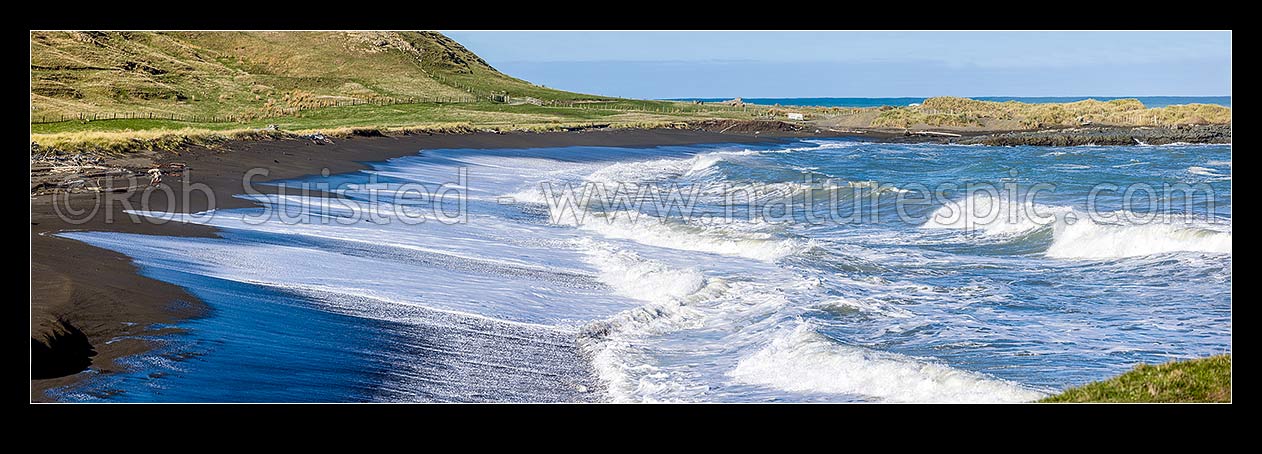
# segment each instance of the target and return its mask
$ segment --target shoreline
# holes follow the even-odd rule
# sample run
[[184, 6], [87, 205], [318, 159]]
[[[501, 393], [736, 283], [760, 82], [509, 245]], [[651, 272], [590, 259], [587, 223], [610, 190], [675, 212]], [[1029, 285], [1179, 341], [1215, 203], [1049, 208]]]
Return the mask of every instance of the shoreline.
[[[162, 183], [178, 196], [169, 199], [163, 189], [135, 191], [125, 194], [80, 193], [31, 196], [31, 337], [37, 340], [53, 332], [57, 317], [63, 317], [85, 333], [95, 352], [88, 370], [60, 377], [31, 380], [31, 402], [54, 402], [46, 391], [75, 384], [95, 374], [115, 373], [125, 369], [117, 360], [149, 351], [153, 344], [138, 337], [181, 332], [180, 328], [153, 328], [207, 315], [211, 309], [181, 287], [140, 275], [140, 269], [128, 256], [55, 235], [59, 232], [79, 230], [108, 231], [168, 236], [216, 237], [219, 230], [208, 226], [170, 222], [156, 223], [124, 213], [127, 202], [137, 207], [144, 196], [154, 211], [193, 213], [208, 210], [207, 199], [199, 194], [182, 201], [185, 178], [167, 177]], [[188, 165], [187, 184], [207, 186], [214, 195], [217, 210], [258, 206], [255, 202], [232, 197], [243, 192], [241, 177], [250, 168], [267, 168], [268, 176], [254, 179], [255, 183], [317, 175], [325, 168], [332, 174], [355, 172], [370, 168], [369, 163], [414, 155], [426, 149], [455, 148], [527, 148], [583, 146], [647, 147], [712, 143], [757, 143], [820, 136], [789, 133], [750, 134], [671, 129], [621, 129], [609, 130], [532, 133], [488, 133], [355, 137], [319, 145], [307, 140], [235, 141], [211, 149], [195, 145], [178, 151], [149, 153], [155, 163], [179, 162]], [[71, 209], [93, 214], [79, 224], [60, 219], [53, 202], [58, 198]], [[276, 190], [271, 186], [254, 187], [263, 194]]]
[[[185, 203], [179, 196], [170, 201], [163, 190], [138, 190], [127, 194], [69, 193], [69, 207], [78, 211], [101, 207], [87, 222], [73, 224], [57, 217], [52, 201], [66, 194], [46, 194], [31, 197], [31, 333], [33, 340], [51, 333], [60, 315], [85, 332], [96, 353], [88, 370], [71, 375], [30, 381], [32, 402], [53, 401], [45, 392], [76, 383], [95, 373], [109, 374], [124, 369], [115, 360], [147, 352], [154, 344], [138, 337], [179, 332], [180, 328], [151, 328], [207, 315], [210, 308], [178, 286], [145, 277], [130, 257], [53, 234], [75, 230], [111, 231], [169, 236], [218, 237], [217, 228], [176, 222], [155, 223], [123, 213], [125, 202], [138, 206], [141, 197], [148, 197], [151, 210], [196, 213], [210, 208], [205, 198], [197, 194]], [[317, 144], [309, 140], [239, 140], [226, 142], [212, 148], [198, 145], [186, 146], [178, 150], [129, 154], [111, 163], [119, 167], [142, 169], [152, 164], [181, 163], [188, 165], [188, 184], [205, 184], [215, 196], [216, 207], [225, 209], [258, 206], [255, 202], [232, 197], [243, 192], [241, 177], [250, 168], [267, 168], [267, 177], [253, 179], [257, 183], [319, 175], [324, 168], [332, 175], [370, 169], [369, 163], [417, 154], [428, 148], [530, 148], [576, 146], [646, 147], [711, 143], [754, 143], [796, 139], [845, 137], [881, 142], [977, 143], [994, 137], [1032, 137], [1044, 142], [1049, 134], [1076, 133], [1084, 129], [1013, 132], [981, 131], [953, 131], [947, 134], [906, 130], [843, 130], [819, 128], [773, 121], [693, 125], [694, 129], [595, 129], [549, 132], [478, 132], [472, 133], [357, 136], [336, 139], [330, 144]], [[184, 178], [166, 177], [162, 184], [178, 195], [184, 190]], [[1094, 135], [1141, 130], [1136, 128], [1095, 129]], [[276, 188], [265, 186], [253, 188], [266, 194]], [[102, 196], [109, 204], [102, 206], [98, 199]]]

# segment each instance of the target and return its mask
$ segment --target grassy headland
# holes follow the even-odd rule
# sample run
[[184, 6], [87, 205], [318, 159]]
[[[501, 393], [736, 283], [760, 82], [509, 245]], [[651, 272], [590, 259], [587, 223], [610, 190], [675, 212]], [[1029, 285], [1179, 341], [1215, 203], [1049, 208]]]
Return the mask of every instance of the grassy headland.
[[1231, 122], [1231, 108], [1217, 105], [1201, 104], [1178, 105], [1158, 108], [1147, 108], [1138, 99], [1121, 99], [1108, 101], [1088, 100], [1066, 103], [1031, 104], [1014, 101], [1001, 102], [985, 101], [954, 97], [933, 97], [918, 106], [886, 107], [871, 109], [858, 109], [838, 115], [839, 122], [846, 126], [890, 127], [894, 128], [939, 127], [968, 129], [1011, 130], [1088, 126], [1172, 126], [1198, 124], [1225, 124]]
[[[67, 314], [80, 324], [99, 354], [94, 361], [108, 374], [112, 359], [145, 350], [138, 332], [200, 313], [183, 289], [136, 274], [126, 256], [48, 234], [67, 228], [130, 231], [134, 233], [206, 235], [205, 225], [108, 222], [98, 215], [88, 224], [69, 225], [55, 213], [52, 194], [65, 192], [78, 210], [96, 206], [95, 193], [72, 199], [73, 192], [120, 188], [84, 185], [94, 174], [124, 169], [124, 175], [145, 177], [154, 164], [176, 160], [196, 169], [197, 183], [209, 184], [223, 205], [251, 203], [236, 198], [245, 169], [267, 166], [276, 179], [297, 178], [321, 168], [342, 172], [363, 168], [359, 161], [381, 161], [421, 148], [598, 145], [640, 146], [725, 140], [731, 136], [690, 131], [598, 132], [568, 135], [476, 134], [466, 137], [422, 134], [525, 130], [536, 131], [591, 127], [672, 127], [701, 124], [716, 132], [764, 133], [782, 123], [730, 121], [766, 118], [785, 120], [789, 111], [807, 114], [803, 127], [883, 129], [901, 136], [904, 128], [1007, 130], [1113, 122], [1121, 126], [1230, 122], [1230, 109], [1216, 106], [1178, 106], [1148, 110], [1136, 101], [1084, 102], [1055, 105], [981, 102], [959, 98], [933, 98], [918, 106], [854, 109], [634, 100], [566, 92], [532, 84], [501, 73], [452, 40], [435, 32], [32, 32], [31, 37], [31, 141], [40, 145], [39, 162], [32, 146], [31, 190], [32, 204], [32, 322], [40, 323], [54, 314]], [[397, 134], [404, 137], [374, 137], [328, 145], [296, 140], [256, 147], [254, 143], [235, 143], [212, 151], [189, 146], [241, 140], [297, 138], [316, 131], [332, 136]], [[106, 199], [105, 210], [121, 220], [126, 204], [154, 194], [163, 201], [163, 192], [122, 187], [121, 199]], [[48, 150], [115, 154], [93, 164]], [[209, 208], [197, 198], [174, 210], [195, 213]], [[224, 160], [219, 150], [249, 150]], [[183, 182], [173, 177], [162, 184], [181, 190]], [[122, 153], [182, 149], [180, 153]], [[38, 390], [68, 382], [46, 382]]]
[[1155, 365], [1141, 365], [1115, 378], [1070, 389], [1058, 395], [1046, 398], [1039, 402], [1231, 402], [1231, 354], [1225, 354], [1199, 359]]
[[[183, 145], [212, 143], [225, 138], [272, 137], [318, 131], [333, 135], [353, 130], [447, 132], [480, 129], [505, 130], [551, 130], [582, 126], [659, 127], [693, 119], [751, 117], [744, 109], [679, 102], [632, 100], [573, 93], [539, 86], [503, 74], [457, 43], [436, 32], [32, 32], [31, 141], [61, 150], [117, 152], [148, 148], [167, 149]], [[288, 133], [257, 131], [271, 124]]]
[[455, 99], [498, 91], [547, 100], [601, 100], [605, 98], [548, 89], [504, 75], [452, 40], [436, 32], [35, 32], [31, 33], [32, 58], [32, 100], [36, 115], [125, 112], [139, 110], [161, 114], [257, 117], [281, 115], [335, 101], [401, 98]]
[[1231, 108], [1197, 104], [1148, 109], [1136, 99], [1046, 104], [980, 101], [953, 97], [932, 97], [919, 106], [887, 106], [876, 108], [793, 107], [623, 99], [555, 90], [505, 75], [454, 41], [436, 32], [31, 32], [31, 140], [42, 147], [72, 152], [119, 152], [212, 144], [230, 139], [295, 137], [317, 131], [328, 135], [491, 130], [543, 131], [584, 127], [672, 127], [705, 120], [787, 119], [789, 111], [806, 114], [804, 127], [825, 130], [871, 129], [889, 131], [929, 129], [981, 132], [1093, 126], [1169, 126], [1231, 123]]

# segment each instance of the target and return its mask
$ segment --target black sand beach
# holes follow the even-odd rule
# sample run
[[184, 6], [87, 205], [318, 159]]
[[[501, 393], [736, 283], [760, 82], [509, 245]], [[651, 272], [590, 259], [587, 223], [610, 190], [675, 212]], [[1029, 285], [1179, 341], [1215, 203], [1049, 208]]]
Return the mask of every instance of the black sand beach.
[[[144, 334], [160, 334], [148, 327], [206, 314], [207, 308], [180, 287], [138, 275], [137, 268], [127, 256], [52, 235], [57, 232], [75, 230], [112, 231], [173, 236], [216, 236], [215, 228], [174, 222], [158, 223], [124, 213], [130, 203], [135, 210], [146, 197], [151, 210], [193, 213], [208, 210], [207, 198], [197, 193], [186, 200], [180, 196], [172, 198], [161, 188], [118, 194], [78, 193], [34, 196], [31, 201], [31, 337], [37, 341], [57, 332], [59, 316], [84, 332], [96, 354], [90, 358], [91, 368], [102, 374], [120, 370], [116, 359], [145, 352], [151, 346], [135, 337]], [[720, 133], [703, 131], [658, 129], [654, 130], [612, 130], [542, 133], [483, 133], [459, 135], [420, 135], [389, 137], [356, 137], [321, 145], [305, 140], [229, 142], [213, 149], [197, 147], [174, 152], [148, 153], [156, 163], [178, 162], [187, 165], [187, 184], [207, 186], [214, 195], [217, 209], [251, 206], [252, 202], [232, 197], [243, 192], [242, 177], [249, 169], [267, 169], [268, 178], [256, 178], [254, 182], [294, 178], [321, 173], [325, 169], [334, 174], [366, 169], [366, 164], [438, 148], [520, 148], [570, 146], [612, 146], [635, 147], [707, 143], [772, 141], [785, 134]], [[47, 390], [72, 384], [87, 374], [77, 374], [31, 380], [31, 401], [48, 401]], [[177, 195], [184, 191], [185, 178], [166, 177], [162, 183]], [[66, 212], [84, 210], [73, 223], [57, 215], [68, 207]], [[258, 187], [259, 192], [268, 192], [268, 187]]]
[[[1116, 128], [1108, 130], [1070, 130], [1016, 133], [971, 131], [959, 137], [888, 130], [844, 131], [773, 127], [772, 122], [730, 124], [719, 122], [692, 129], [628, 129], [533, 133], [526, 132], [352, 137], [321, 145], [308, 140], [233, 141], [212, 148], [190, 147], [175, 152], [145, 152], [124, 159], [134, 162], [149, 160], [156, 164], [181, 163], [187, 166], [186, 176], [165, 178], [161, 187], [122, 193], [62, 193], [33, 196], [31, 202], [31, 335], [34, 342], [65, 331], [58, 320], [64, 320], [85, 334], [92, 350], [69, 353], [71, 363], [87, 362], [100, 374], [119, 370], [116, 359], [146, 351], [150, 346], [135, 336], [158, 333], [148, 327], [206, 314], [206, 307], [179, 287], [139, 275], [128, 256], [52, 235], [57, 232], [77, 230], [112, 231], [173, 236], [216, 236], [215, 228], [174, 222], [159, 223], [124, 213], [125, 209], [138, 209], [147, 198], [149, 210], [188, 213], [209, 210], [207, 197], [195, 192], [187, 199], [181, 196], [186, 185], [204, 185], [214, 194], [215, 208], [241, 208], [254, 203], [233, 196], [244, 192], [242, 178], [249, 169], [267, 169], [267, 178], [254, 178], [254, 183], [314, 175], [326, 170], [333, 174], [367, 169], [367, 164], [437, 148], [524, 148], [570, 146], [609, 146], [638, 147], [728, 142], [748, 143], [779, 140], [789, 137], [849, 136], [886, 142], [986, 143], [997, 140], [1003, 145], [1062, 145], [1104, 137], [1131, 142], [1136, 134], [1159, 143], [1182, 140], [1230, 141], [1230, 126], [1182, 129]], [[80, 381], [85, 373], [31, 380], [31, 401], [49, 401], [45, 391]], [[58, 216], [58, 209], [78, 214], [72, 223]], [[259, 192], [269, 192], [269, 187], [256, 187]], [[76, 366], [57, 364], [53, 369]]]

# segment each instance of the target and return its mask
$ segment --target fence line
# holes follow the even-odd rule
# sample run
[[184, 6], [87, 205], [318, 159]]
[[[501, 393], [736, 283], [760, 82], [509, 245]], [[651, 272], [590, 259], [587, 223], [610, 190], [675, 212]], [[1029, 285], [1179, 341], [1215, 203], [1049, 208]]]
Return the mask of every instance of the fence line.
[[181, 114], [166, 112], [104, 112], [69, 114], [48, 114], [32, 115], [30, 124], [46, 124], [73, 121], [87, 122], [109, 120], [129, 120], [140, 119], [173, 121], [195, 123], [242, 123], [256, 120], [293, 115], [305, 110], [365, 105], [388, 106], [392, 105], [473, 103], [484, 100], [496, 103], [510, 104], [516, 102], [533, 104], [543, 107], [555, 107], [588, 110], [605, 110], [668, 113], [697, 113], [704, 114], [742, 112], [757, 116], [761, 109], [710, 104], [698, 105], [685, 104], [678, 106], [641, 106], [622, 104], [617, 101], [584, 102], [555, 100], [543, 101], [535, 98], [514, 96], [500, 93], [483, 95], [430, 97], [405, 97], [401, 98], [383, 97], [364, 99], [333, 99], [306, 101], [303, 107], [286, 108], [264, 115], [241, 114], [237, 115], [215, 115]]
[[[579, 101], [551, 100], [537, 104], [544, 107], [552, 107], [569, 108], [583, 110], [608, 110], [665, 113], [695, 113], [706, 114], [739, 112], [757, 116], [767, 109], [756, 109], [750, 110], [745, 107], [729, 106], [714, 104], [680, 104], [676, 106], [641, 106], [621, 104], [617, 101], [591, 101], [585, 102]], [[506, 102], [512, 102], [510, 97]]]
[[[428, 103], [471, 103], [484, 100], [494, 103], [510, 104], [516, 101], [548, 107], [559, 107], [667, 113], [683, 113], [686, 109], [671, 107], [652, 107], [624, 105], [597, 105], [605, 102], [586, 103], [582, 102], [553, 100], [545, 101], [529, 97], [516, 97], [504, 92], [488, 92], [476, 89], [422, 68], [426, 75], [441, 84], [468, 92], [467, 96], [413, 97], [376, 97], [365, 99], [325, 99], [304, 101], [301, 107], [282, 108], [275, 111], [261, 114], [211, 115], [183, 114], [164, 112], [105, 112], [47, 115], [31, 115], [31, 124], [44, 124], [77, 121], [83, 122], [126, 119], [150, 119], [196, 123], [242, 123], [256, 120], [294, 115], [304, 110], [362, 105], [374, 105], [381, 106]], [[694, 113], [743, 112], [757, 116], [757, 108], [751, 110], [743, 106], [729, 106], [718, 104], [704, 104], [687, 111]]]

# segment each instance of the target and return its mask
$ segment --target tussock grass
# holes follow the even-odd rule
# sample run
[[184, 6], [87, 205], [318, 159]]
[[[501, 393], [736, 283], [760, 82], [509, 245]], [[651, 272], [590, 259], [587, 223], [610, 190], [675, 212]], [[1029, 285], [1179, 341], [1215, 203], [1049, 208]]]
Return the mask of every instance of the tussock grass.
[[[34, 121], [95, 113], [110, 119], [31, 124], [31, 140], [45, 147], [73, 151], [112, 153], [140, 150], [169, 150], [189, 145], [213, 145], [226, 140], [247, 138], [278, 139], [317, 131], [333, 137], [395, 133], [446, 133], [481, 130], [540, 131], [596, 127], [664, 127], [701, 118], [750, 118], [744, 109], [679, 102], [623, 99], [566, 92], [536, 85], [502, 74], [459, 44], [436, 32], [32, 32], [31, 97]], [[499, 94], [532, 102], [512, 105], [490, 101]], [[394, 104], [371, 100], [406, 99], [444, 101]], [[264, 129], [274, 123], [284, 132]]]
[[30, 36], [32, 101], [36, 115], [95, 113], [151, 112], [164, 114], [258, 118], [290, 114], [300, 110], [321, 107], [331, 100], [394, 98], [454, 98], [500, 93], [546, 100], [613, 99], [550, 89], [504, 75], [458, 43], [436, 32], [32, 32]]
[[702, 118], [714, 118], [713, 114], [703, 111], [677, 113], [560, 107], [527, 105], [508, 105], [485, 102], [460, 104], [361, 105], [323, 108], [285, 117], [262, 119], [243, 123], [192, 123], [164, 120], [135, 119], [103, 120], [87, 122], [67, 122], [31, 125], [31, 140], [43, 146], [71, 151], [115, 153], [133, 150], [169, 150], [192, 144], [211, 145], [233, 138], [250, 138], [252, 133], [261, 138], [284, 138], [286, 134], [264, 128], [275, 123], [281, 130], [300, 134], [320, 132], [331, 137], [415, 132], [438, 133], [453, 133], [487, 130], [509, 131], [516, 130], [548, 131], [605, 125], [612, 127], [669, 127], [674, 124]]
[[246, 128], [242, 129], [215, 130], [199, 128], [185, 128], [173, 130], [151, 130], [81, 131], [46, 134], [34, 134], [30, 137], [43, 148], [73, 152], [115, 154], [145, 150], [168, 151], [192, 145], [212, 147], [233, 140], [266, 140], [299, 139], [311, 134], [319, 133], [332, 138], [347, 138], [357, 136], [406, 135], [417, 134], [463, 134], [483, 131], [504, 132], [545, 132], [597, 128], [630, 128], [643, 129], [683, 127], [687, 125], [677, 120], [634, 120], [603, 122], [531, 122], [511, 124], [479, 125], [467, 122], [434, 122], [388, 127], [354, 126], [318, 129], [276, 130]]
[[119, 153], [143, 150], [174, 150], [187, 145], [198, 145], [211, 146], [229, 140], [259, 140], [297, 137], [293, 132], [250, 129], [215, 130], [198, 128], [184, 128], [173, 130], [162, 130], [82, 131], [47, 134], [33, 134], [30, 139], [42, 147], [72, 152], [107, 153]]
[[1043, 399], [1039, 402], [1231, 402], [1231, 354], [1227, 354], [1192, 360], [1155, 365], [1141, 365], [1115, 378], [1070, 389], [1058, 395]]
[[1231, 122], [1231, 109], [1223, 106], [1208, 104], [1187, 104], [1169, 106], [1161, 108], [1150, 109], [1149, 112], [1154, 116], [1157, 123], [1174, 125], [1185, 124], [1226, 124]]
[[937, 113], [927, 114], [921, 111], [908, 108], [896, 108], [880, 112], [871, 123], [871, 127], [884, 127], [905, 128], [915, 125], [922, 125], [956, 127], [982, 126], [981, 120], [975, 116], [959, 113]]
[[1142, 126], [1170, 126], [1194, 124], [1225, 124], [1231, 122], [1231, 109], [1223, 106], [1204, 104], [1191, 104], [1148, 109], [1138, 99], [1123, 99], [1104, 101], [1091, 99], [1068, 103], [1031, 104], [1012, 101], [1002, 102], [984, 101], [954, 97], [936, 97], [928, 99], [919, 106], [885, 108], [869, 125], [873, 127], [911, 127], [915, 125], [958, 127], [1002, 127], [1007, 124], [1015, 128], [1069, 127], [1087, 125]]
[[389, 135], [430, 134], [459, 134], [476, 132], [477, 130], [472, 124], [464, 122], [436, 122], [403, 126], [378, 128], [379, 127], [347, 127], [327, 129], [313, 129], [294, 131], [297, 136], [320, 133], [333, 138], [365, 137]]

